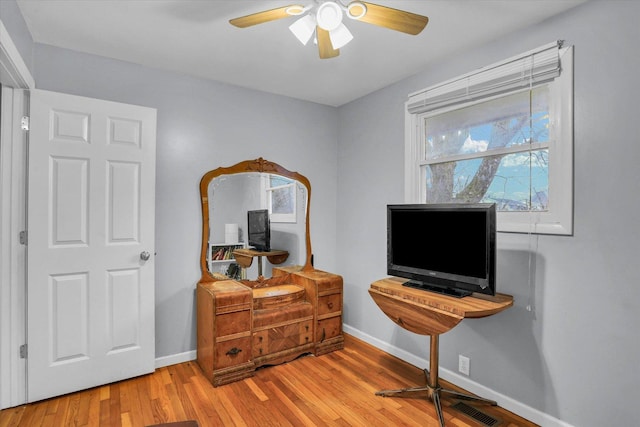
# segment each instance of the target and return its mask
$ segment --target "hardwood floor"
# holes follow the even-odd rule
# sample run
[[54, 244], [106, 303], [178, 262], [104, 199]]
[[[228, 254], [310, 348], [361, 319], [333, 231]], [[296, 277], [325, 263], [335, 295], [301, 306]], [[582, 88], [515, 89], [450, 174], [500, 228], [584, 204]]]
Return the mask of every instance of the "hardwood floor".
[[[428, 399], [380, 397], [373, 394], [378, 390], [411, 387], [424, 384], [424, 372], [347, 334], [344, 349], [317, 357], [312, 356], [302, 357], [290, 363], [258, 370], [254, 377], [215, 388], [204, 377], [195, 361], [161, 368], [152, 374], [60, 397], [0, 411], [0, 427], [17, 426], [143, 426], [166, 422], [197, 420], [202, 427], [211, 426], [368, 426], [439, 426], [434, 408]], [[499, 421], [479, 422], [449, 406], [457, 402], [444, 398], [443, 403], [446, 426], [473, 427], [492, 425], [502, 427], [535, 426], [501, 408], [472, 404], [468, 405]], [[459, 388], [443, 382], [443, 386], [455, 389]]]

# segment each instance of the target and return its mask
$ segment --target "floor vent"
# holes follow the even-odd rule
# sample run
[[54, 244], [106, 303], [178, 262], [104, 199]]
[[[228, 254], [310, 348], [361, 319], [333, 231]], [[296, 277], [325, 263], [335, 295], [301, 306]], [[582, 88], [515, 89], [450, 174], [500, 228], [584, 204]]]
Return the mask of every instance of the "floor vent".
[[480, 411], [474, 407], [462, 402], [458, 402], [450, 407], [466, 415], [488, 427], [494, 427], [498, 426], [501, 422], [497, 419], [487, 414]]

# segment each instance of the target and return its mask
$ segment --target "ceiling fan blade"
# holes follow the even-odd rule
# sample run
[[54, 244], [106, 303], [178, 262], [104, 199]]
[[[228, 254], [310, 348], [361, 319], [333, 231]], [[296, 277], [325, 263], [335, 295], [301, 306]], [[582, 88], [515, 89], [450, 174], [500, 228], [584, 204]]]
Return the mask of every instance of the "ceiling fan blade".
[[320, 59], [326, 59], [336, 57], [339, 55], [339, 50], [333, 48], [330, 39], [330, 35], [329, 31], [323, 29], [318, 26], [316, 29], [317, 39]]
[[428, 17], [388, 7], [365, 2], [361, 2], [366, 6], [367, 10], [365, 15], [357, 20], [371, 24], [413, 35], [419, 34], [425, 27], [429, 21]]
[[232, 19], [229, 22], [233, 25], [240, 28], [244, 28], [259, 24], [292, 16], [298, 13], [290, 13], [291, 9], [296, 11], [305, 9], [300, 5], [290, 5], [260, 12]]

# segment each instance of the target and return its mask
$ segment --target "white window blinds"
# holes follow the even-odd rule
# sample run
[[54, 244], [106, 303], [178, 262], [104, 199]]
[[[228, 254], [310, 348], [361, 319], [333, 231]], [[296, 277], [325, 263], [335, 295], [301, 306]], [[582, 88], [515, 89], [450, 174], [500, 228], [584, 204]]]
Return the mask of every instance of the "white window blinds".
[[556, 41], [500, 62], [411, 94], [407, 103], [407, 109], [410, 114], [422, 113], [499, 94], [551, 80], [559, 76], [561, 71], [559, 51], [563, 41]]

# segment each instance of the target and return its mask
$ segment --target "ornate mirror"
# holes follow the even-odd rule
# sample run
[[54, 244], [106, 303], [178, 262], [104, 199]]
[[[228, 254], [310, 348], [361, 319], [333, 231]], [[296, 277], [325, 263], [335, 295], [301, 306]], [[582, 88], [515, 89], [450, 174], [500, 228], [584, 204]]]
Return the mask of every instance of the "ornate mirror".
[[[202, 227], [201, 267], [202, 273], [201, 282], [219, 280], [235, 274], [239, 263], [242, 268], [251, 264], [252, 258], [242, 259], [239, 253], [248, 248], [248, 212], [267, 210], [270, 218], [270, 232], [271, 252], [266, 253], [269, 260], [279, 264], [285, 260], [287, 265], [301, 265], [303, 270], [312, 270], [309, 225], [310, 184], [308, 179], [299, 173], [290, 171], [273, 162], [259, 158], [255, 160], [245, 161], [229, 167], [221, 167], [207, 172], [200, 181], [200, 189], [203, 222]], [[253, 273], [252, 277], [240, 277], [250, 279], [257, 279], [258, 273]], [[232, 264], [236, 264], [232, 275], [229, 269]], [[258, 256], [262, 276], [262, 258]]]

